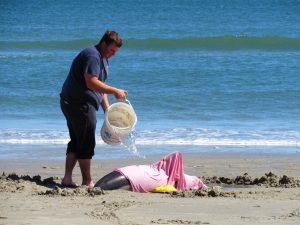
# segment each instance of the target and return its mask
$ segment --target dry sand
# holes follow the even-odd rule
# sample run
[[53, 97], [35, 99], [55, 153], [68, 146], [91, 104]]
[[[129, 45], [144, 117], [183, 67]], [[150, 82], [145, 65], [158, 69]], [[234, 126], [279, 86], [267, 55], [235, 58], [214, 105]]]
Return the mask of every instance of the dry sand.
[[[122, 224], [126, 225], [159, 224], [191, 224], [232, 225], [237, 224], [300, 225], [300, 154], [265, 154], [225, 153], [205, 153], [201, 154], [184, 154], [184, 167], [187, 174], [195, 175], [203, 178], [210, 187], [207, 191], [188, 191], [165, 194], [151, 193], [136, 193], [125, 191], [103, 191], [97, 188], [89, 189], [82, 187], [74, 189], [62, 188], [60, 183], [64, 170], [64, 161], [41, 161], [0, 160], [0, 171], [5, 171], [0, 180], [0, 225], [17, 225], [70, 224], [74, 225], [85, 224]], [[128, 160], [101, 160], [93, 161], [93, 175], [95, 181], [115, 168], [126, 165], [150, 163], [159, 160], [160, 156], [150, 157], [145, 160], [140, 159]], [[77, 165], [74, 172], [75, 181], [80, 183], [80, 172]]]

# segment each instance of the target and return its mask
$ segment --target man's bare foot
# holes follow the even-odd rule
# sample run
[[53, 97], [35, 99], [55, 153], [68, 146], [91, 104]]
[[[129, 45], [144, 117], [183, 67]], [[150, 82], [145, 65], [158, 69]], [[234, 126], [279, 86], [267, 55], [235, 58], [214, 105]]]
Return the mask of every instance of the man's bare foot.
[[91, 181], [89, 182], [82, 182], [82, 186], [87, 186], [89, 188], [93, 188], [95, 184], [93, 183], [95, 182]]
[[62, 183], [61, 181], [61, 185], [64, 187], [73, 188], [79, 187], [78, 186], [76, 183], [69, 179], [63, 178]]

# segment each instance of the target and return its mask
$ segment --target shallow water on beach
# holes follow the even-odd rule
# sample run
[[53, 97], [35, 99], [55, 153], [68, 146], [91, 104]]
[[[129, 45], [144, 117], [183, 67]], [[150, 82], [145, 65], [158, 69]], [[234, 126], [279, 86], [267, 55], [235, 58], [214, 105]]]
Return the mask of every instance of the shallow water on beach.
[[[137, 159], [137, 158], [144, 159], [155, 156], [163, 156], [175, 151], [181, 151], [183, 154], [188, 153], [213, 153], [211, 154], [225, 153], [258, 154], [256, 153], [267, 154], [300, 154], [300, 149], [293, 147], [246, 147], [226, 146], [222, 147], [202, 146], [180, 145], [138, 145], [136, 146], [141, 157], [135, 155], [124, 146], [111, 146], [104, 144], [97, 144], [95, 151], [95, 155], [92, 159], [100, 159], [104, 160], [111, 159], [120, 159], [124, 158]], [[8, 144], [4, 145], [0, 145], [0, 151], [1, 159], [12, 159], [51, 160], [65, 160], [66, 144], [55, 144], [49, 145], [41, 144]]]

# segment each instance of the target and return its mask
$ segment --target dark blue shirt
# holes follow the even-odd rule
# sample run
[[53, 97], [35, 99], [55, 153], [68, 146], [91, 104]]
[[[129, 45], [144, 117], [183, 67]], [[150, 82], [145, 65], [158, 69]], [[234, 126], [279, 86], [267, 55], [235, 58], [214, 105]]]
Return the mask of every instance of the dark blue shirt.
[[94, 106], [98, 110], [100, 105], [102, 101], [102, 93], [96, 92], [90, 89], [86, 86], [84, 75], [87, 73], [97, 76], [99, 80], [103, 82], [107, 79], [108, 65], [107, 59], [103, 58], [100, 53], [95, 46], [91, 46], [81, 51], [76, 57], [73, 61], [68, 75], [63, 85], [61, 93], [61, 98], [67, 101], [71, 104], [83, 104], [88, 102]]

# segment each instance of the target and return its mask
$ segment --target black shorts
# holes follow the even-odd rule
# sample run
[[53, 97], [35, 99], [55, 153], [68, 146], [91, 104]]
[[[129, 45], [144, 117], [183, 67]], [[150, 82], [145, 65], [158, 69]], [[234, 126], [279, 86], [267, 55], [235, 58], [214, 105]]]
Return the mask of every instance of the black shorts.
[[61, 109], [67, 121], [68, 130], [69, 128], [70, 141], [67, 148], [67, 153], [72, 152], [76, 154], [77, 159], [91, 159], [93, 156], [96, 142], [95, 139], [95, 133], [97, 120], [96, 117], [96, 111], [95, 107], [88, 103], [80, 104], [72, 104], [62, 99], [60, 101]]

